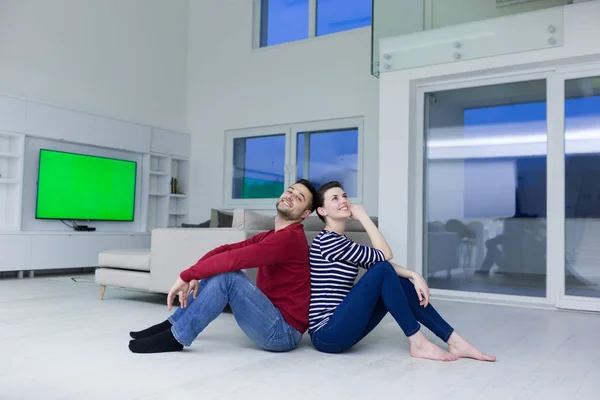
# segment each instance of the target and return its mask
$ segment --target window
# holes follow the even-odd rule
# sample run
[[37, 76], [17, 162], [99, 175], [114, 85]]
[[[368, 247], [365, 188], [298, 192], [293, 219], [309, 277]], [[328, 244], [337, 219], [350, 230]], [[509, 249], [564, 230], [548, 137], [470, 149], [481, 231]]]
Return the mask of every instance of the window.
[[279, 197], [283, 191], [284, 185], [285, 143], [285, 135], [274, 135], [273, 136], [242, 138], [236, 138], [233, 142], [233, 186], [232, 195], [234, 199], [247, 199]]
[[310, 180], [317, 188], [331, 180], [340, 181], [349, 197], [354, 198], [358, 197], [358, 189], [356, 185], [358, 181], [358, 128], [334, 131], [304, 132], [297, 135], [296, 179], [304, 178]]
[[350, 30], [363, 27], [370, 26], [372, 19], [372, 0], [316, 0], [316, 36], [320, 36], [333, 33]]
[[257, 18], [257, 35], [259, 36], [258, 45], [264, 47], [306, 39], [310, 37], [319, 36], [370, 26], [372, 21], [372, 0], [255, 0], [255, 11]]
[[248, 207], [259, 209], [272, 209], [277, 198], [282, 194], [285, 188], [301, 178], [308, 179], [317, 187], [331, 180], [337, 180], [341, 182], [353, 202], [362, 202], [362, 117], [336, 120], [237, 130], [226, 132], [225, 206], [229, 208]]
[[309, 26], [308, 28], [309, 16], [309, 0], [262, 0], [260, 18], [261, 18], [260, 31], [261, 36], [260, 45], [262, 47], [300, 40], [308, 38]]

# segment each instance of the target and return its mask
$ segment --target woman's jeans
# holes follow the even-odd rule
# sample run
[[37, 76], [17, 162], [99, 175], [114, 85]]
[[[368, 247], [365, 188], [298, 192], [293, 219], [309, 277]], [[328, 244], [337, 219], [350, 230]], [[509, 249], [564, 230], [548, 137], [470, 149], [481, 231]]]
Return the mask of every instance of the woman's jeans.
[[336, 353], [344, 351], [350, 348], [361, 340], [374, 329], [389, 311], [408, 338], [418, 332], [420, 328], [419, 322], [428, 328], [437, 336], [445, 342], [449, 339], [453, 329], [437, 312], [429, 303], [426, 307], [421, 306], [413, 283], [408, 279], [399, 277], [391, 264], [387, 262], [380, 262], [373, 265], [356, 284], [336, 309], [326, 325], [322, 327], [311, 335], [311, 341], [317, 350], [329, 353]]
[[283, 352], [295, 349], [303, 335], [286, 323], [280, 312], [262, 292], [253, 284], [245, 273], [241, 271], [221, 274], [200, 281], [196, 299], [190, 294], [187, 307], [183, 309], [180, 307], [168, 318], [172, 325], [171, 331], [178, 342], [189, 347], [199, 334], [221, 313], [228, 303], [238, 324], [248, 337], [264, 350]]

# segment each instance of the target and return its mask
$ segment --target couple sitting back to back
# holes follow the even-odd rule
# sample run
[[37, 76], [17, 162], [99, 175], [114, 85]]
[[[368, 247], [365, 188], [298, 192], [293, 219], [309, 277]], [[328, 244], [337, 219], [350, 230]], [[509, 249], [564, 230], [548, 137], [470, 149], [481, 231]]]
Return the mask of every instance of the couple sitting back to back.
[[[335, 181], [322, 185], [317, 192], [309, 181], [302, 179], [288, 188], [277, 201], [274, 229], [254, 236], [247, 240], [218, 247], [203, 256], [197, 263], [181, 273], [168, 294], [167, 306], [171, 310], [175, 296], [179, 296], [180, 307], [165, 321], [138, 332], [131, 332], [130, 351], [137, 353], [153, 353], [179, 351], [191, 345], [197, 337], [229, 304], [236, 321], [245, 334], [260, 348], [270, 351], [284, 352], [296, 349], [305, 331], [309, 333], [313, 346], [319, 351], [330, 353], [343, 352], [362, 340], [389, 312], [410, 342], [410, 353], [413, 357], [452, 362], [462, 357], [494, 362], [496, 357], [485, 354], [462, 338], [437, 312], [429, 302], [429, 289], [424, 279], [417, 273], [390, 262], [392, 255], [390, 247], [362, 206], [351, 204], [341, 185]], [[359, 221], [369, 236], [372, 247], [357, 244], [344, 235], [345, 225], [349, 218]], [[313, 241], [309, 249], [301, 222], [315, 210], [325, 226]], [[420, 330], [420, 323], [449, 345], [445, 351], [429, 341]], [[241, 269], [258, 268], [255, 286]], [[359, 266], [367, 270], [363, 277], [355, 284]]]

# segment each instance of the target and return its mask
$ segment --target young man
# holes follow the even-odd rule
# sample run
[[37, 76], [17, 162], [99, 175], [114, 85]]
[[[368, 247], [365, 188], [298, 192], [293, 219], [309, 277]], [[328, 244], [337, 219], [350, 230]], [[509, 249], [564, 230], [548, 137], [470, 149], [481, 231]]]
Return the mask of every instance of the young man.
[[[245, 241], [221, 246], [209, 252], [194, 265], [181, 273], [168, 294], [167, 303], [170, 311], [175, 296], [179, 296], [181, 306], [165, 321], [139, 332], [131, 332], [130, 350], [135, 353], [151, 353], [181, 351], [184, 346], [190, 346], [195, 339], [223, 310], [228, 303], [239, 326], [259, 347], [271, 351], [289, 351], [295, 348], [308, 327], [308, 313], [310, 297], [310, 275], [309, 248], [301, 222], [314, 211], [314, 197], [317, 191], [309, 181], [302, 179], [287, 189], [280, 197], [276, 205], [277, 214], [274, 229], [254, 236]], [[255, 286], [241, 269], [258, 268]]]

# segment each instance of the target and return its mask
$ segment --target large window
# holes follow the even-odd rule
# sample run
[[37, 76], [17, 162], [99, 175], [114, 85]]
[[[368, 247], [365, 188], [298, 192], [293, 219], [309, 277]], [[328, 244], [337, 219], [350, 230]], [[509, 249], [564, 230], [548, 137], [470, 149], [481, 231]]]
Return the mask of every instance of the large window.
[[268, 209], [274, 207], [274, 199], [278, 198], [286, 187], [301, 178], [309, 179], [316, 188], [331, 180], [339, 180], [353, 201], [362, 202], [362, 135], [363, 123], [361, 118], [346, 119], [227, 131], [226, 138], [225, 202], [228, 207], [248, 207]]
[[259, 46], [263, 47], [296, 41], [313, 37], [370, 26], [372, 19], [372, 0], [256, 0], [256, 14], [259, 18], [258, 31], [260, 37]]

